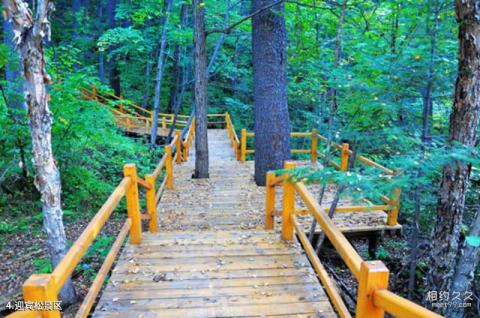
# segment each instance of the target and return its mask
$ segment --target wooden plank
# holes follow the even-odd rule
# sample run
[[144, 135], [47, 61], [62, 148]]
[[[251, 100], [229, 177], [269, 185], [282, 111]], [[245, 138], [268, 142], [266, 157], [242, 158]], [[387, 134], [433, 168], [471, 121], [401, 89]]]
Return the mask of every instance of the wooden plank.
[[[305, 300], [312, 302], [327, 302], [329, 301], [317, 294], [307, 295], [301, 292], [301, 288], [295, 292], [297, 293], [281, 292], [273, 294], [259, 289], [257, 294], [238, 296], [232, 295], [218, 296], [213, 299], [209, 297], [200, 297], [159, 299], [153, 298], [136, 300], [135, 306], [141, 307], [150, 310], [160, 310], [176, 308], [188, 308], [195, 309], [201, 307], [228, 307], [236, 305], [238, 306], [266, 304], [274, 305], [279, 304], [293, 303]], [[110, 300], [103, 304], [102, 308], [111, 308], [116, 311], [132, 309], [131, 298], [118, 297], [119, 299], [114, 302]]]
[[[249, 260], [242, 256], [235, 257], [235, 256], [214, 259], [207, 257], [200, 257], [186, 261], [180, 265], [176, 259], [154, 258], [148, 259], [148, 267], [155, 271], [164, 271], [175, 270], [179, 271], [198, 270], [202, 270], [214, 268], [218, 270], [222, 270], [260, 268], [279, 268], [291, 266], [305, 267], [310, 265], [304, 256], [294, 255], [279, 255], [273, 258], [268, 255], [259, 255]], [[135, 268], [136, 264], [130, 260], [122, 259], [117, 262], [117, 268]]]
[[[160, 311], [150, 311], [139, 308], [142, 313], [142, 317], [157, 317], [161, 318], [178, 317], [200, 318], [219, 317], [234, 317], [255, 316], [260, 317], [266, 314], [273, 315], [291, 315], [315, 313], [316, 317], [334, 317], [331, 313], [322, 313], [329, 309], [324, 302], [320, 303], [298, 302], [299, 303], [281, 304], [277, 304], [274, 306], [268, 304], [264, 305], [231, 306], [227, 307], [201, 307], [193, 309], [167, 309]], [[125, 311], [117, 313], [104, 313], [98, 312], [92, 317], [133, 317], [138, 315], [139, 311]]]
[[115, 286], [110, 288], [109, 292], [128, 290], [130, 292], [134, 292], [148, 290], [153, 296], [159, 291], [166, 290], [170, 291], [178, 289], [209, 289], [213, 288], [217, 289], [226, 288], [246, 287], [256, 289], [262, 288], [268, 286], [282, 285], [283, 286], [300, 284], [298, 285], [312, 284], [316, 283], [317, 279], [314, 275], [310, 276], [301, 275], [277, 277], [263, 277], [259, 278], [251, 277], [246, 277], [222, 279], [212, 279], [207, 276], [202, 279], [197, 279], [183, 280], [182, 277], [177, 278], [173, 275], [166, 277], [166, 281], [154, 281], [155, 274], [153, 273], [150, 275], [126, 275], [115, 275], [111, 280]]
[[[195, 153], [191, 154], [189, 160], [174, 167], [175, 186], [164, 193], [157, 209], [160, 226], [158, 233], [143, 233], [141, 245], [126, 244], [93, 316], [98, 317], [255, 317], [337, 317], [298, 242], [285, 243], [275, 232], [260, 229], [246, 230], [246, 228], [262, 227], [265, 191], [253, 183], [253, 162], [239, 163], [230, 147], [235, 133], [224, 130], [209, 130], [209, 146], [212, 163], [209, 180], [191, 180]], [[232, 129], [228, 116], [226, 116], [227, 128]], [[183, 230], [164, 231], [177, 227]], [[199, 231], [205, 227], [216, 230]], [[158, 164], [159, 172], [165, 164]]]

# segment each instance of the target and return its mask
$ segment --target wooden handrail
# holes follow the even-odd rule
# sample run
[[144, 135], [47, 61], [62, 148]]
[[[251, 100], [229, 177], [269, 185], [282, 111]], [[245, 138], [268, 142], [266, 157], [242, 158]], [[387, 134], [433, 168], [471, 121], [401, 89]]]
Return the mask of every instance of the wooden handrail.
[[124, 242], [127, 235], [130, 230], [131, 224], [131, 219], [127, 219], [124, 224], [119, 233], [109, 252], [106, 257], [91, 286], [75, 317], [78, 318], [84, 318], [88, 316], [90, 311], [93, 306], [98, 294], [102, 287], [105, 279], [108, 274], [110, 269]]
[[66, 281], [71, 275], [73, 271], [87, 250], [88, 248], [98, 235], [113, 211], [125, 195], [132, 182], [131, 178], [123, 178], [123, 179], [94, 217], [60, 262], [56, 267], [52, 273], [55, 280], [55, 293], [58, 293]]
[[148, 190], [151, 190], [152, 188], [152, 186], [151, 185], [146, 182], [148, 181], [141, 179], [143, 178], [138, 177], [137, 180], [138, 184]]
[[295, 182], [293, 185], [304, 202], [330, 241], [344, 261], [354, 276], [358, 279], [360, 272], [360, 268], [362, 261], [362, 259], [340, 230], [335, 226], [333, 222], [324, 211], [324, 210], [314, 198], [313, 194], [307, 189], [306, 185], [301, 182]]
[[[183, 145], [181, 141], [181, 135], [178, 130], [171, 144], [165, 147], [165, 153], [152, 174], [148, 175], [143, 179], [137, 175], [136, 167], [132, 164], [124, 165], [124, 177], [75, 242], [51, 274], [32, 274], [23, 285], [24, 301], [51, 302], [57, 301], [58, 294], [65, 283], [100, 232], [104, 225], [120, 202], [125, 196], [127, 205], [128, 218], [123, 226], [102, 265], [85, 299], [78, 312], [76, 317], [86, 317], [91, 309], [107, 275], [126, 237], [130, 232], [130, 240], [132, 244], [140, 244], [142, 237], [141, 219], [149, 219], [149, 232], [157, 232], [157, 219], [156, 206], [165, 188], [173, 189], [173, 155], [177, 159], [177, 163], [181, 162], [182, 145], [188, 149], [191, 145], [191, 139], [193, 135], [195, 119], [189, 125], [189, 143]], [[60, 312], [56, 310], [39, 312], [35, 311], [22, 311], [14, 313], [8, 317], [44, 317], [55, 318], [60, 317]], [[139, 186], [146, 189], [146, 196], [147, 214], [142, 218], [140, 211]], [[158, 191], [155, 190], [155, 182], [165, 167], [166, 174]], [[121, 114], [127, 118], [132, 116]], [[172, 150], [172, 146], [177, 149]]]
[[352, 317], [338, 292], [337, 288], [334, 283], [330, 278], [326, 270], [320, 260], [318, 256], [304, 232], [302, 227], [298, 221], [296, 216], [292, 215], [292, 222], [294, 226], [299, 239], [310, 261], [322, 283], [322, 284], [333, 304], [337, 312], [341, 318], [348, 318]]
[[[287, 170], [284, 174], [283, 190], [282, 239], [290, 241], [295, 231], [325, 289], [335, 308], [341, 317], [350, 317], [350, 314], [320, 261], [296, 216], [295, 203], [295, 193], [298, 193], [308, 209], [300, 212], [310, 214], [314, 217], [324, 233], [358, 282], [358, 289], [356, 313], [356, 318], [383, 318], [385, 311], [399, 318], [411, 318], [442, 317], [433, 312], [387, 290], [388, 284], [389, 271], [381, 261], [364, 261], [343, 234], [336, 226], [308, 189], [304, 183], [293, 179]], [[267, 173], [266, 212], [265, 227], [270, 230], [274, 228], [273, 214], [275, 199], [276, 176], [272, 172]], [[294, 169], [297, 165], [293, 162], [285, 162], [284, 170]], [[363, 209], [365, 207], [348, 207], [348, 209], [359, 208]], [[383, 208], [390, 206], [376, 206]]]
[[413, 317], [422, 318], [441, 318], [442, 316], [435, 313], [427, 309], [392, 292], [385, 289], [377, 289], [373, 294], [373, 301], [374, 305], [381, 308], [387, 312], [398, 318], [409, 318]]
[[166, 155], [164, 155], [156, 167], [152, 175], [155, 179], [159, 176], [165, 165], [167, 159]]
[[[328, 138], [317, 133], [315, 129], [312, 129], [312, 132], [291, 132], [290, 137], [311, 137], [312, 141], [311, 147], [308, 149], [292, 149], [290, 153], [311, 153], [311, 158], [312, 162], [316, 162], [317, 156], [325, 157], [325, 155], [317, 152], [317, 142], [319, 139], [325, 142], [329, 142]], [[353, 154], [352, 150], [350, 150], [347, 142], [340, 145], [330, 141], [330, 145], [341, 152], [340, 161], [340, 165], [330, 160], [329, 164], [341, 171], [346, 171], [349, 156]], [[255, 154], [254, 150], [247, 149], [246, 143], [248, 137], [254, 137], [256, 133], [242, 130], [242, 139], [239, 141], [241, 154], [240, 157], [240, 161], [246, 161], [246, 154]], [[396, 175], [395, 171], [363, 156], [359, 156], [355, 159], [365, 164], [376, 168], [389, 175]]]
[[359, 156], [358, 155], [357, 160], [367, 165], [372, 166], [390, 175], [394, 175], [396, 174], [394, 170], [389, 169], [367, 158], [363, 156]]

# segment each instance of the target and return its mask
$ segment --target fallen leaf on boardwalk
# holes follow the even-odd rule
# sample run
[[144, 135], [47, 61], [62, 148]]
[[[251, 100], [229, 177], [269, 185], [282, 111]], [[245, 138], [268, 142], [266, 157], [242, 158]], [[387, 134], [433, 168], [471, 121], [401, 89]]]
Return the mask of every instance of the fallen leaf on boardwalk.
[[156, 282], [164, 281], [168, 280], [166, 278], [166, 274], [162, 273], [164, 274], [158, 274], [153, 277], [153, 281]]

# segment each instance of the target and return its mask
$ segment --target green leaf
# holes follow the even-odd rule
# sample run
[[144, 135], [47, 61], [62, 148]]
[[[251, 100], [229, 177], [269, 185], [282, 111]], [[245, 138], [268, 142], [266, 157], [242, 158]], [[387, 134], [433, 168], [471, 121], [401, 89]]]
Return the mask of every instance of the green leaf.
[[480, 237], [478, 236], [467, 236], [466, 239], [467, 244], [474, 247], [480, 247]]

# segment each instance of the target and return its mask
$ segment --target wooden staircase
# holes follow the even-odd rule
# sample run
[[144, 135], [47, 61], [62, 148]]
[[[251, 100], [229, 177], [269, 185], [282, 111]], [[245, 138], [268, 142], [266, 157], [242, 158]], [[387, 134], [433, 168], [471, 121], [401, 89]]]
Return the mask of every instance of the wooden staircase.
[[100, 317], [242, 317], [252, 316], [337, 317], [313, 270], [298, 243], [282, 241], [278, 233], [263, 230], [264, 210], [264, 190], [253, 183], [252, 165], [242, 164], [235, 159], [226, 130], [209, 130], [210, 179], [191, 180], [194, 164], [193, 158], [175, 168], [175, 181], [173, 191], [166, 191], [157, 209], [160, 224], [158, 233], [145, 234], [139, 246], [128, 244], [121, 256], [93, 316]]

